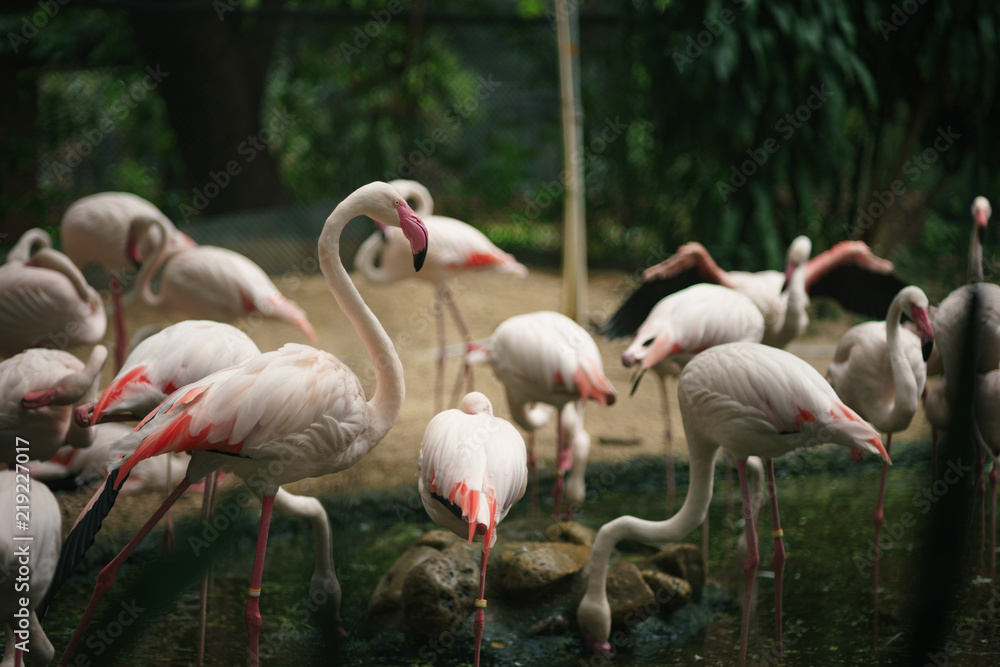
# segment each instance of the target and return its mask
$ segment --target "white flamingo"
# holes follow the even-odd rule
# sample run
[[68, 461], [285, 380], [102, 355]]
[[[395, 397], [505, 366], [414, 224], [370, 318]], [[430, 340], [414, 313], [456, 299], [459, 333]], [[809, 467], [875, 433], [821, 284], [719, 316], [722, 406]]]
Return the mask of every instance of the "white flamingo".
[[739, 665], [745, 664], [751, 597], [759, 559], [747, 478], [746, 458], [754, 454], [766, 460], [776, 540], [773, 562], [775, 571], [778, 660], [781, 660], [781, 592], [784, 552], [774, 487], [773, 458], [799, 448], [827, 442], [867, 450], [889, 460], [876, 431], [843, 403], [823, 377], [806, 362], [780, 349], [753, 343], [732, 343], [716, 346], [696, 356], [682, 372], [678, 385], [679, 402], [690, 454], [690, 485], [683, 505], [676, 515], [663, 522], [646, 521], [630, 516], [622, 516], [600, 527], [587, 568], [589, 575], [586, 593], [577, 610], [578, 623], [590, 650], [606, 655], [610, 654], [610, 609], [607, 601], [606, 584], [609, 557], [615, 545], [626, 538], [656, 545], [679, 541], [704, 521], [713, 492], [714, 460], [720, 448], [737, 458], [742, 492], [748, 549]]
[[[160, 509], [99, 576], [94, 595], [63, 656], [63, 665], [71, 656], [101, 597], [113, 583], [116, 570], [172, 503], [195, 480], [224, 465], [244, 480], [252, 476], [263, 496], [260, 527], [245, 617], [250, 639], [250, 664], [257, 667], [260, 626], [259, 597], [270, 517], [280, 485], [348, 469], [379, 443], [396, 421], [404, 398], [402, 366], [389, 337], [362, 299], [339, 259], [339, 236], [349, 220], [365, 214], [385, 224], [401, 227], [410, 241], [416, 268], [420, 267], [427, 248], [427, 230], [400, 195], [385, 183], [373, 183], [359, 188], [339, 204], [327, 220], [319, 239], [319, 260], [328, 285], [342, 311], [354, 325], [375, 367], [376, 389], [372, 399], [367, 401], [360, 380], [332, 354], [306, 346], [290, 344], [176, 390], [126, 438], [114, 448], [128, 456], [110, 473], [102, 499], [79, 522], [68, 538], [59, 570], [66, 576], [92, 541], [102, 518], [112, 505], [116, 489], [138, 462], [169, 451], [188, 451], [192, 457], [184, 479]], [[340, 590], [330, 591], [338, 618]]]
[[[137, 269], [143, 260], [148, 259], [153, 248], [163, 242], [167, 243], [171, 251], [197, 245], [188, 236], [177, 230], [168, 218], [152, 203], [134, 194], [122, 192], [101, 192], [81, 198], [68, 207], [61, 221], [62, 245], [66, 254], [75, 265], [82, 270], [93, 263], [102, 267], [109, 273], [109, 287], [112, 297], [116, 329], [115, 368], [120, 368], [126, 355], [127, 337], [122, 300], [122, 293], [131, 273]], [[142, 247], [127, 248], [127, 236], [132, 222], [139, 219], [157, 220], [160, 224], [143, 243]]]
[[[435, 412], [440, 412], [442, 407], [446, 350], [444, 308], [448, 307], [468, 346], [473, 340], [459, 309], [447, 281], [469, 271], [491, 270], [523, 277], [527, 275], [527, 268], [495, 245], [480, 231], [467, 223], [448, 217], [433, 214], [433, 201], [427, 188], [413, 180], [394, 180], [389, 183], [406, 198], [415, 200], [414, 210], [426, 224], [430, 233], [435, 239], [429, 248], [425, 265], [419, 273], [413, 271], [405, 239], [398, 231], [380, 228], [361, 245], [354, 259], [355, 265], [365, 277], [373, 282], [384, 284], [411, 277], [427, 281], [436, 287], [435, 315], [438, 325], [438, 362], [435, 390]], [[470, 389], [472, 384], [471, 368], [465, 364], [465, 373]]]
[[517, 430], [505, 420], [495, 417], [489, 399], [478, 391], [464, 396], [459, 408], [442, 411], [430, 421], [424, 433], [418, 461], [418, 487], [423, 505], [429, 516], [439, 525], [470, 541], [482, 541], [479, 590], [475, 605], [474, 627], [475, 645], [474, 665], [478, 667], [486, 609], [485, 588], [487, 563], [490, 549], [496, 541], [496, 527], [512, 507], [524, 494], [527, 482], [525, 443]]

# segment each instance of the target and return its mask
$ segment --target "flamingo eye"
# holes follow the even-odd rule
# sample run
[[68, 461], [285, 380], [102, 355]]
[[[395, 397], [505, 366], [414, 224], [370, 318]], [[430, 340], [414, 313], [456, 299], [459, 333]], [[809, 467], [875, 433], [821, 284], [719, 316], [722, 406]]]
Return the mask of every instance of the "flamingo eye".
[[395, 208], [400, 206], [400, 201], [397, 199], [395, 199], [393, 204]]
[[656, 339], [651, 337], [642, 343], [642, 347], [647, 347], [651, 345], [655, 340]]

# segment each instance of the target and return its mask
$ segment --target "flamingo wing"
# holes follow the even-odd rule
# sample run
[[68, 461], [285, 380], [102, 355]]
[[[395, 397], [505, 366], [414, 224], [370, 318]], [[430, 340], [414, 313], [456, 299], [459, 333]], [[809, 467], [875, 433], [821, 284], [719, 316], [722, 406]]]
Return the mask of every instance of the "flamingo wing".
[[846, 309], [866, 317], [885, 320], [893, 298], [908, 285], [892, 273], [882, 273], [866, 269], [854, 264], [846, 264], [829, 270], [807, 287], [810, 298], [825, 297], [834, 299]]
[[599, 329], [601, 334], [610, 339], [622, 338], [632, 336], [657, 304], [666, 297], [690, 286], [704, 282], [704, 278], [695, 266], [669, 277], [656, 278], [641, 283], [626, 299]]

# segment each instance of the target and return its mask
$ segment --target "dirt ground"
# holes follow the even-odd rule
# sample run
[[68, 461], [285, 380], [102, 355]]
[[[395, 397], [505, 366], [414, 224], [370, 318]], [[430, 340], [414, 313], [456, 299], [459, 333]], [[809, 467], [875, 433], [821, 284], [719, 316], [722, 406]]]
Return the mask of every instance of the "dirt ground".
[[[407, 395], [397, 423], [382, 442], [353, 468], [337, 474], [303, 481], [287, 488], [294, 492], [315, 496], [415, 484], [421, 435], [433, 414], [436, 347], [436, 331], [433, 286], [423, 281], [409, 280], [390, 285], [372, 284], [356, 271], [352, 276], [360, 292], [395, 342], [405, 371]], [[609, 341], [596, 336], [604, 361], [606, 374], [619, 392], [619, 399], [611, 408], [589, 403], [584, 417], [593, 441], [590, 461], [615, 461], [635, 456], [660, 454], [664, 447], [664, 421], [655, 376], [646, 377], [633, 397], [629, 397], [631, 372], [620, 364], [620, 356], [629, 341]], [[485, 271], [456, 278], [450, 285], [475, 338], [485, 341], [499, 323], [517, 313], [560, 309], [561, 279], [555, 270], [532, 268], [525, 280]], [[318, 335], [316, 346], [335, 353], [359, 375], [370, 397], [375, 381], [362, 343], [328, 291], [321, 274], [298, 276], [274, 276], [275, 283], [307, 312]], [[813, 321], [807, 335], [789, 345], [788, 350], [803, 357], [821, 372], [825, 372], [838, 338], [851, 324], [847, 317], [834, 321]], [[631, 276], [621, 271], [595, 271], [590, 274], [588, 297], [590, 320], [603, 322], [630, 290]], [[294, 326], [273, 320], [237, 322], [264, 351], [275, 350], [287, 342], [306, 343], [304, 337]], [[139, 493], [113, 511], [106, 526], [112, 530], [136, 528], [160, 502], [160, 493]], [[510, 418], [503, 390], [487, 365], [475, 367], [475, 388], [491, 397], [497, 415]], [[451, 396], [460, 372], [461, 338], [450, 317], [447, 332], [450, 356], [446, 371], [446, 406], [451, 407]], [[164, 313], [154, 313], [137, 304], [128, 310], [128, 333], [148, 324], [166, 325], [177, 320]], [[542, 471], [553, 462], [555, 448], [553, 427], [539, 433], [537, 453]], [[674, 390], [675, 382], [671, 381], [671, 413], [675, 417], [674, 444], [676, 455], [686, 457], [686, 447]], [[929, 429], [921, 411], [907, 431], [897, 435], [897, 443], [923, 438]], [[88, 494], [66, 497], [64, 529], [67, 533]], [[178, 512], [197, 513], [201, 494], [190, 493], [178, 504]], [[114, 374], [108, 364], [101, 387], [106, 386]], [[111, 324], [105, 344], [112, 348]], [[74, 350], [84, 358], [90, 349]]]

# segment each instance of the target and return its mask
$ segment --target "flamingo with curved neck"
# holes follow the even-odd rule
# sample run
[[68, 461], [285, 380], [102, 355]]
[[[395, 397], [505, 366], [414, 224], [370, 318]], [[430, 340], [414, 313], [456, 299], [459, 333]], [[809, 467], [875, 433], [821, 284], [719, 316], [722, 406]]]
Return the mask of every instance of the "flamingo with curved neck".
[[401, 227], [410, 244], [417, 270], [422, 265], [427, 246], [427, 229], [402, 198], [387, 184], [378, 182], [361, 187], [342, 201], [328, 218], [319, 239], [318, 255], [326, 282], [340, 308], [354, 326], [374, 366], [377, 390], [367, 402], [360, 380], [332, 354], [308, 346], [290, 344], [177, 389], [130, 434], [117, 443], [112, 450], [128, 456], [110, 473], [100, 500], [80, 519], [67, 541], [57, 577], [53, 590], [58, 587], [82, 556], [79, 545], [90, 545], [131, 467], [143, 460], [166, 452], [187, 451], [192, 455], [185, 478], [160, 509], [99, 576], [93, 597], [61, 661], [66, 664], [100, 600], [113, 583], [117, 569], [181, 493], [194, 481], [223, 465], [244, 480], [252, 478], [263, 496], [260, 527], [245, 617], [250, 639], [250, 665], [257, 666], [260, 626], [259, 597], [269, 523], [279, 485], [350, 468], [376, 445], [396, 422], [405, 394], [402, 365], [387, 333], [364, 302], [340, 261], [339, 236], [350, 219], [363, 214], [389, 225]]
[[39, 250], [43, 248], [52, 248], [51, 236], [45, 231], [39, 228], [33, 228], [26, 231], [15, 244], [8, 254], [5, 263], [16, 262], [26, 262]]

